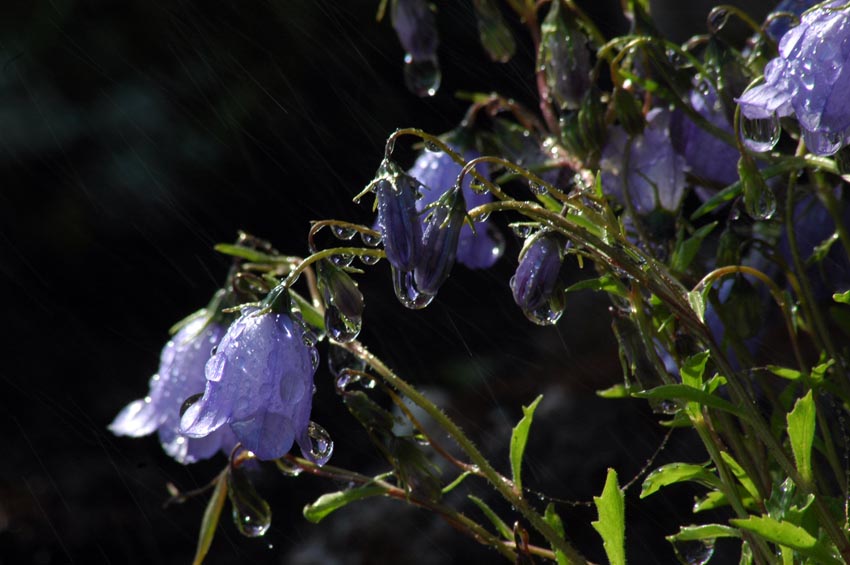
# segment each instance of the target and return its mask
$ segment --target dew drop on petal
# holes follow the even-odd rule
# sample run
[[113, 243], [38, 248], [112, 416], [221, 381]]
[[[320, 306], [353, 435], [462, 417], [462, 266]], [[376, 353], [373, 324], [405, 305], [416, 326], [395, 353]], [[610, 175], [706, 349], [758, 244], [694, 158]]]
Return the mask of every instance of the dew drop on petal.
[[199, 393], [192, 395], [185, 399], [180, 408], [179, 413], [181, 419], [184, 414], [189, 408], [203, 397], [203, 393]]
[[743, 141], [746, 147], [752, 151], [761, 153], [772, 150], [779, 140], [781, 131], [779, 120], [775, 115], [762, 119], [749, 119], [742, 115], [740, 116], [740, 128]]

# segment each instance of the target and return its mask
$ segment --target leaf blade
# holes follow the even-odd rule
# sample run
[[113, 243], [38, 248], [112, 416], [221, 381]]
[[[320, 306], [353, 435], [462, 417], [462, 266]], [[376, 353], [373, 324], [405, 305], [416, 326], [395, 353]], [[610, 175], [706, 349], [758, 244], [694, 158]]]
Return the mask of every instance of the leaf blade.
[[601, 496], [593, 498], [597, 508], [598, 520], [591, 523], [594, 529], [601, 535], [606, 554], [611, 565], [625, 565], [625, 513], [624, 496], [618, 485], [617, 472], [609, 467], [605, 484]]
[[513, 429], [510, 441], [510, 450], [509, 454], [513, 481], [517, 489], [522, 490], [521, 475], [521, 470], [523, 458], [534, 413], [534, 412], [544, 396], [540, 395], [527, 407], [522, 407], [523, 416]]

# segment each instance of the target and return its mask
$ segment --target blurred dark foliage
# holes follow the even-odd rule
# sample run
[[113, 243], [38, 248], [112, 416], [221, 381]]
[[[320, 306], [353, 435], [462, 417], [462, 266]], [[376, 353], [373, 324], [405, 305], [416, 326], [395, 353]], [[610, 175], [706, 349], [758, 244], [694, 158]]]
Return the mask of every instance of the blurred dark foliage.
[[[455, 127], [467, 105], [453, 96], [455, 90], [496, 90], [534, 107], [531, 48], [522, 40], [513, 63], [491, 64], [478, 44], [470, 5], [460, 2], [439, 2], [444, 84], [435, 99], [421, 100], [406, 92], [402, 81], [401, 50], [388, 23], [375, 23], [376, 1], [172, 2], [51, 1], [4, 3], [0, 11], [0, 280], [6, 317], [0, 378], [0, 563], [189, 563], [206, 497], [163, 509], [168, 481], [186, 491], [207, 483], [224, 463], [224, 458], [185, 468], [163, 455], [155, 439], [113, 438], [104, 427], [125, 403], [144, 394], [171, 324], [205, 303], [225, 276], [228, 261], [211, 250], [214, 243], [233, 240], [239, 228], [270, 240], [284, 253], [303, 254], [308, 220], [334, 217], [371, 223], [371, 210], [350, 203], [376, 170], [387, 134], [397, 127], [414, 126], [438, 133]], [[605, 467], [616, 466], [624, 482], [638, 471], [664, 435], [641, 403], [598, 400], [592, 392], [621, 378], [603, 298], [573, 296], [557, 329], [533, 328], [512, 303], [507, 282], [516, 263], [517, 242], [509, 238], [507, 254], [491, 272], [457, 270], [428, 311], [409, 313], [394, 301], [385, 263], [360, 279], [367, 303], [363, 340], [400, 372], [436, 394], [506, 472], [508, 434], [525, 404], [542, 391], [546, 397], [531, 435], [528, 486], [562, 498], [588, 500], [601, 489]], [[309, 478], [287, 479], [264, 467], [257, 473], [258, 488], [273, 506], [273, 528], [260, 541], [241, 538], [225, 518], [208, 563], [458, 563], [498, 561], [498, 556], [455, 533], [437, 518], [393, 502], [366, 501], [314, 527], [299, 516], [302, 505], [338, 486]], [[692, 492], [629, 506], [628, 547], [634, 563], [670, 562], [673, 557], [663, 538], [689, 510]], [[374, 472], [382, 470], [363, 433], [340, 404], [324, 364], [318, 374], [314, 416], [337, 441], [333, 464]], [[562, 506], [567, 532], [592, 558], [602, 559], [601, 545], [589, 525], [591, 510]], [[607, 34], [624, 31], [614, 1], [589, 5]], [[671, 453], [688, 452], [689, 437], [674, 435]]]

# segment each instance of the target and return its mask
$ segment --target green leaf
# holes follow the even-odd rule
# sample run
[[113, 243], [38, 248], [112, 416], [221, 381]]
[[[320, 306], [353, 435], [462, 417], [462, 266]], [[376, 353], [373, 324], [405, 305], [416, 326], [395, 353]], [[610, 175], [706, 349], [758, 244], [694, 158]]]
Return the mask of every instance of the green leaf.
[[305, 506], [303, 510], [304, 517], [309, 521], [314, 523], [318, 523], [323, 519], [333, 512], [353, 502], [364, 499], [384, 494], [387, 490], [380, 486], [368, 484], [363, 486], [322, 495], [314, 502]]
[[833, 300], [838, 303], [850, 304], [850, 290], [841, 293], [837, 293], [833, 294]]
[[685, 361], [680, 371], [683, 384], [694, 388], [701, 389], [703, 382], [703, 377], [706, 365], [711, 353], [707, 351], [703, 351], [692, 356]]
[[323, 332], [325, 331], [324, 316], [321, 312], [312, 305], [312, 303], [294, 291], [290, 290], [290, 295], [298, 307], [306, 324]]
[[812, 462], [811, 455], [815, 432], [816, 420], [816, 409], [811, 389], [806, 395], [797, 400], [792, 411], [787, 414], [787, 430], [798, 471], [806, 483], [812, 483]]
[[238, 245], [221, 243], [214, 246], [215, 250], [223, 254], [241, 258], [254, 263], [276, 263], [281, 262], [282, 258], [267, 254], [252, 248]]
[[201, 565], [210, 548], [222, 511], [227, 495], [227, 482], [226, 473], [222, 473], [216, 480], [216, 486], [204, 512], [201, 524], [196, 551], [193, 561], [193, 565]]
[[703, 497], [695, 501], [692, 511], [696, 513], [704, 511], [712, 510], [723, 507], [728, 506], [729, 502], [724, 493], [720, 491], [716, 490], [708, 493]]
[[596, 395], [602, 398], [611, 399], [627, 398], [630, 397], [631, 389], [625, 385], [621, 384], [617, 384], [603, 390], [596, 391]]
[[727, 538], [731, 537], [740, 538], [741, 535], [739, 531], [726, 525], [716, 524], [707, 524], [703, 525], [694, 525], [681, 527], [678, 533], [665, 537], [669, 541], [688, 541], [711, 540], [719, 538]]
[[644, 498], [656, 492], [665, 486], [686, 481], [696, 482], [706, 486], [719, 489], [722, 485], [720, 479], [712, 472], [701, 465], [681, 463], [670, 463], [656, 469], [647, 475], [643, 483], [640, 498]]
[[628, 294], [620, 281], [610, 275], [607, 274], [597, 278], [586, 279], [573, 284], [565, 289], [566, 293], [582, 290], [590, 290], [606, 292], [618, 296], [626, 298]]
[[513, 541], [513, 532], [509, 526], [481, 499], [473, 495], [469, 495], [468, 497], [485, 515], [496, 529], [499, 534], [508, 541]]
[[[547, 506], [544, 513], [544, 519], [556, 532], [563, 539], [565, 539], [565, 531], [562, 520], [555, 510], [554, 503], [550, 502]], [[566, 555], [552, 544], [552, 548], [555, 554], [558, 565], [569, 565], [570, 563]]]
[[705, 304], [705, 297], [701, 291], [689, 291], [687, 294], [687, 299], [689, 304], [698, 317], [701, 322], [704, 322], [704, 317], [706, 305]]
[[523, 457], [534, 412], [543, 397], [540, 395], [528, 406], [522, 408], [524, 415], [513, 430], [510, 442], [510, 462], [512, 471], [513, 481], [517, 488], [521, 490], [522, 486], [521, 481], [521, 469]]
[[756, 534], [773, 543], [788, 547], [797, 551], [805, 557], [814, 559], [816, 563], [824, 565], [839, 565], [844, 563], [835, 553], [832, 547], [825, 541], [820, 542], [804, 529], [787, 522], [781, 522], [765, 516], [752, 516], [746, 519], [731, 519], [730, 523], [736, 527]]
[[767, 368], [771, 373], [782, 378], [794, 381], [800, 380], [803, 376], [803, 372], [789, 368], [773, 365], [768, 365]]
[[748, 419], [747, 413], [729, 402], [719, 397], [699, 389], [694, 388], [683, 384], [673, 384], [671, 385], [663, 385], [649, 390], [632, 393], [633, 397], [663, 400], [683, 400], [696, 402], [704, 406], [721, 410], [731, 413], [744, 420]]
[[453, 481], [447, 485], [441, 490], [441, 494], [443, 495], [447, 494], [453, 490], [463, 482], [466, 478], [472, 474], [471, 471], [464, 471]]
[[670, 267], [674, 272], [682, 273], [688, 268], [697, 254], [704, 240], [719, 223], [716, 221], [701, 227], [695, 231], [693, 235], [687, 239], [678, 241], [672, 257]]
[[625, 565], [625, 519], [624, 496], [619, 487], [616, 471], [609, 468], [602, 495], [593, 499], [598, 513], [598, 520], [593, 522], [592, 525], [602, 538], [606, 554], [611, 565]]

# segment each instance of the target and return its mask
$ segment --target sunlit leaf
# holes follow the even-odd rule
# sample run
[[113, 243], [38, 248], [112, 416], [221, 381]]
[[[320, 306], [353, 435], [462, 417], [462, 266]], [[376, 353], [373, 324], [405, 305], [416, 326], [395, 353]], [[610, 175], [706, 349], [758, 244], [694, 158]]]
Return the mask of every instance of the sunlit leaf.
[[643, 483], [640, 498], [644, 498], [658, 491], [663, 487], [682, 482], [695, 482], [718, 489], [722, 486], [720, 479], [712, 472], [701, 465], [682, 463], [670, 463], [656, 469], [647, 475]]
[[756, 534], [771, 542], [794, 549], [804, 556], [815, 560], [815, 562], [824, 565], [839, 565], [844, 562], [836, 555], [833, 547], [825, 541], [820, 541], [804, 529], [787, 522], [781, 522], [765, 516], [752, 516], [745, 519], [731, 519], [730, 523], [736, 527]]
[[811, 389], [806, 395], [797, 400], [793, 409], [787, 416], [787, 430], [798, 471], [806, 483], [812, 482], [812, 464], [811, 455], [815, 432], [816, 420], [816, 408]]
[[624, 496], [619, 487], [616, 471], [609, 468], [602, 495], [593, 499], [598, 513], [598, 520], [593, 522], [592, 525], [602, 538], [606, 554], [611, 565], [625, 565], [625, 517]]
[[667, 536], [667, 539], [671, 541], [691, 541], [735, 537], [741, 537], [740, 532], [734, 528], [720, 524], [707, 524], [701, 525], [682, 526], [679, 532], [673, 535]]
[[510, 459], [513, 481], [518, 489], [522, 489], [521, 476], [521, 472], [522, 462], [535, 409], [536, 409], [543, 397], [540, 395], [528, 406], [522, 408], [523, 412], [523, 416], [514, 429], [511, 436], [510, 445]]
[[747, 419], [748, 415], [741, 409], [727, 401], [719, 397], [699, 389], [694, 388], [683, 384], [674, 384], [670, 385], [663, 385], [649, 390], [632, 393], [633, 397], [661, 400], [683, 400], [696, 402], [704, 406], [725, 411], [735, 415], [742, 419]]
[[[549, 503], [546, 508], [544, 514], [544, 519], [555, 531], [563, 539], [565, 539], [565, 531], [563, 523], [555, 508], [554, 503]], [[555, 546], [552, 544], [552, 548], [555, 554], [558, 565], [569, 565], [569, 561], [566, 555]]]
[[510, 527], [481, 499], [473, 495], [469, 495], [468, 497], [485, 515], [500, 535], [508, 541], [513, 540], [513, 533]]
[[198, 565], [202, 564], [210, 548], [222, 511], [227, 495], [227, 481], [226, 474], [222, 473], [217, 479], [215, 488], [205, 510], [201, 524], [196, 551], [193, 561], [193, 565]]
[[305, 506], [303, 510], [304, 517], [309, 521], [314, 523], [318, 523], [333, 512], [353, 502], [364, 499], [384, 494], [386, 491], [383, 487], [376, 485], [365, 485], [363, 486], [322, 495], [314, 502]]

